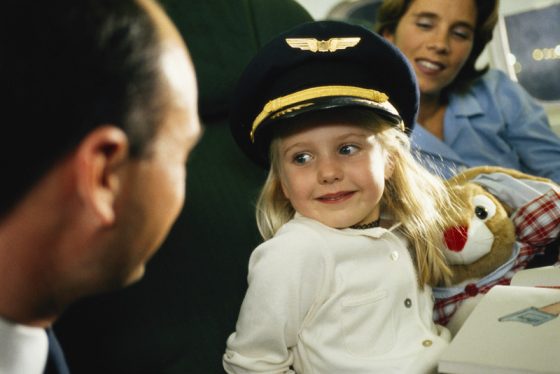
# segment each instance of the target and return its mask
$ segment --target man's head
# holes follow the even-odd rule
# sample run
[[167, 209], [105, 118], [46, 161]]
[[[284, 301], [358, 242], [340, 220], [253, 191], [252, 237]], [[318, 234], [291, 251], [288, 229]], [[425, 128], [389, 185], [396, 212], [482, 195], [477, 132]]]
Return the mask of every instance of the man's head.
[[163, 47], [160, 32], [153, 15], [145, 9], [155, 7], [144, 1], [106, 0], [60, 0], [44, 2], [25, 0], [9, 0], [4, 5], [0, 17], [0, 84], [3, 88], [2, 113], [4, 143], [0, 151], [3, 167], [3, 181], [0, 196], [0, 217], [4, 216], [51, 166], [73, 150], [89, 132], [100, 125], [111, 124], [123, 130], [128, 140], [130, 157], [144, 157], [163, 120], [168, 104], [160, 64], [160, 55]]
[[159, 6], [151, 0], [138, 0], [154, 22], [159, 40], [159, 52], [156, 63], [160, 87], [159, 96], [153, 99], [160, 106], [160, 116], [156, 118], [154, 135], [139, 145], [138, 153], [130, 152], [129, 162], [120, 171], [122, 189], [116, 189], [114, 204], [114, 220], [111, 225], [112, 231], [108, 236], [113, 247], [108, 253], [109, 262], [101, 261], [100, 274], [113, 265], [114, 271], [106, 272], [117, 285], [137, 280], [142, 276], [145, 264], [164, 239], [180, 211], [185, 198], [186, 164], [188, 155], [198, 140], [201, 132], [197, 113], [196, 91], [196, 82], [192, 65], [183, 41], [174, 26]]
[[21, 247], [42, 246], [49, 250], [34, 252], [49, 269], [66, 293], [59, 302], [69, 301], [77, 296], [129, 283], [141, 277], [145, 263], [162, 242], [183, 205], [186, 179], [185, 163], [200, 134], [196, 103], [197, 92], [194, 71], [184, 43], [170, 20], [153, 0], [56, 0], [50, 1], [8, 0], [0, 16], [0, 84], [3, 88], [2, 115], [4, 144], [0, 149], [3, 166], [3, 182], [0, 191], [0, 251], [6, 251], [11, 237], [24, 237]]

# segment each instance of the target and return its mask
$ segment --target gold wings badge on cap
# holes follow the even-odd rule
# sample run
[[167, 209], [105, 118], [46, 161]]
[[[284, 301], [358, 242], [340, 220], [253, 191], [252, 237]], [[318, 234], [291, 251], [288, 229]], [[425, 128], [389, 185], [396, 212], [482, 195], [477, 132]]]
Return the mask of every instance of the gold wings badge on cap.
[[314, 38], [287, 38], [285, 39], [288, 45], [293, 48], [297, 48], [303, 50], [308, 50], [312, 52], [334, 52], [338, 50], [344, 49], [356, 46], [362, 38], [358, 37], [345, 37], [343, 38], [331, 38], [327, 40], [318, 40]]

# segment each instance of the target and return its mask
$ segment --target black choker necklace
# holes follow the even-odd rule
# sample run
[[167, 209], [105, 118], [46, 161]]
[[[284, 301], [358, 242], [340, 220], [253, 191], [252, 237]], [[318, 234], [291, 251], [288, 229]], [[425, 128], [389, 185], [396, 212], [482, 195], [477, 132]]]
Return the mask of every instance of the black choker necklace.
[[379, 227], [380, 222], [380, 218], [376, 220], [366, 224], [358, 224], [350, 226], [350, 228], [355, 229], [367, 229], [372, 228]]

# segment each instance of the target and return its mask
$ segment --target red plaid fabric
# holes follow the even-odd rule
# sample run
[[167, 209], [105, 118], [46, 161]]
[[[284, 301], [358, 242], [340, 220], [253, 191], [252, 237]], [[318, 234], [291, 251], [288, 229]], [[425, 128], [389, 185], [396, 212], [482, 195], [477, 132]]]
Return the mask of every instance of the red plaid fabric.
[[550, 190], [545, 194], [520, 208], [512, 218], [512, 220], [516, 228], [516, 234], [519, 241], [531, 244], [537, 246], [544, 246], [549, 243], [560, 234], [560, 194], [554, 190]]
[[447, 289], [439, 288], [434, 289], [435, 302], [434, 307], [434, 321], [445, 326], [465, 299], [475, 296], [479, 293], [486, 294], [494, 285], [509, 285], [513, 276], [516, 272], [525, 268], [534, 255], [543, 251], [545, 245], [553, 241], [560, 233], [560, 193], [550, 189], [550, 191], [528, 203], [516, 211], [512, 218], [514, 224], [516, 228], [517, 241], [520, 246], [519, 253], [513, 262], [511, 268], [502, 276], [497, 279], [491, 274], [479, 280], [453, 292], [453, 287]]

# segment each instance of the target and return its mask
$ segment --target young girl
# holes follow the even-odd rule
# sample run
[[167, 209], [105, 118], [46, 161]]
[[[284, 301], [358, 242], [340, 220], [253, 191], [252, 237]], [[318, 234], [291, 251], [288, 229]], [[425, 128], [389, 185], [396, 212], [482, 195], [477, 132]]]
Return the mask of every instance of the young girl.
[[301, 25], [273, 40], [259, 52], [241, 77], [233, 107], [232, 131], [240, 147], [255, 161], [271, 168], [256, 208], [258, 224], [265, 241], [252, 254], [249, 265], [248, 288], [234, 333], [229, 337], [223, 361], [227, 373], [424, 373], [436, 370], [438, 356], [450, 339], [449, 333], [432, 322], [432, 298], [430, 286], [446, 281], [449, 271], [438, 248], [442, 225], [451, 219], [441, 213], [451, 210], [451, 206], [442, 184], [416, 163], [410, 153], [407, 133], [414, 122], [418, 96], [413, 74], [404, 57], [389, 43], [363, 28], [333, 21], [323, 21]]

